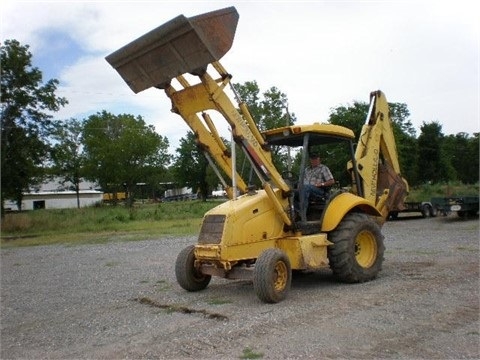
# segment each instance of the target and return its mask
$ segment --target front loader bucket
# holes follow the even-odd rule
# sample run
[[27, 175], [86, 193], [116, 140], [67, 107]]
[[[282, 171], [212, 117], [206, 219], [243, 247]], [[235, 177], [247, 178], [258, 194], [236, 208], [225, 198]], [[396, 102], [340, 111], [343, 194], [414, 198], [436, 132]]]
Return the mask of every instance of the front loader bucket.
[[117, 71], [135, 93], [139, 92], [152, 87], [164, 88], [176, 76], [187, 73], [199, 75], [205, 72], [209, 63], [220, 60], [231, 48], [239, 16], [234, 6], [187, 18], [183, 15], [178, 16], [107, 56], [106, 59]]

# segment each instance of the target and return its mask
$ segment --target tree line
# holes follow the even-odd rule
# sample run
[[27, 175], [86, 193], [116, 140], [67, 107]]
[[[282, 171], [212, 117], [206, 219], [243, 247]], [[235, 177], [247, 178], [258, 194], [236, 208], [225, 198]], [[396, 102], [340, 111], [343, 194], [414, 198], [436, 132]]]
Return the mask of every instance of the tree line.
[[[28, 45], [22, 45], [16, 40], [6, 40], [1, 47], [1, 192], [2, 214], [5, 200], [15, 200], [20, 209], [23, 195], [49, 177], [55, 176], [73, 185], [78, 195], [80, 180], [85, 179], [97, 182], [103, 191], [112, 193], [123, 191], [134, 194], [138, 184], [146, 184], [152, 197], [160, 197], [166, 183], [174, 183], [179, 187], [191, 187], [205, 199], [218, 184], [218, 180], [201, 151], [197, 148], [194, 134], [190, 131], [181, 139], [174, 155], [168, 153], [169, 143], [168, 138], [157, 133], [141, 116], [129, 114], [113, 114], [103, 110], [84, 119], [55, 120], [53, 114], [69, 103], [67, 99], [56, 95], [58, 80], [52, 79], [44, 82], [41, 70], [32, 66], [32, 56]], [[478, 183], [479, 177], [479, 133], [445, 135], [439, 122], [422, 123], [418, 137], [409, 118], [410, 114], [407, 105], [402, 103], [389, 103], [401, 168], [410, 185], [459, 181], [466, 184]], [[294, 113], [289, 112], [287, 95], [274, 86], [262, 93], [256, 81], [249, 81], [242, 84], [235, 84], [236, 91], [248, 106], [260, 130], [295, 124], [297, 120]], [[368, 111], [368, 103], [356, 101], [352, 104], [339, 106], [331, 110], [328, 123], [350, 127], [358, 138]], [[345, 155], [332, 149], [324, 158], [327, 164], [340, 182], [347, 180]], [[290, 154], [284, 149], [274, 149], [272, 155], [273, 161], [281, 172], [299, 163], [298, 154]], [[239, 153], [237, 160], [238, 169], [244, 177], [254, 182], [247, 160]]]

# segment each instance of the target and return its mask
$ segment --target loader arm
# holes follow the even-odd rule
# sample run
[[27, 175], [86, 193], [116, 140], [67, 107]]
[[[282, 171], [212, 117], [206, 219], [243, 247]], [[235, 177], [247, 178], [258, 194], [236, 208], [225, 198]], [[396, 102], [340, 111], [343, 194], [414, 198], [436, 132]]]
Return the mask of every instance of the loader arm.
[[[403, 210], [405, 198], [408, 193], [408, 184], [401, 174], [393, 130], [390, 117], [388, 103], [384, 94], [380, 90], [370, 93], [370, 104], [366, 122], [362, 128], [355, 154], [356, 165], [360, 176], [360, 184], [356, 184], [356, 193], [374, 203], [385, 220], [388, 216], [389, 212], [395, 210]], [[353, 166], [350, 161], [349, 168]]]
[[[234, 181], [242, 192], [247, 192], [247, 185], [236, 170], [230, 152], [219, 135], [208, 111], [212, 110], [220, 113], [230, 126], [235, 143], [243, 150], [260, 180], [275, 209], [286, 225], [292, 225], [288, 213], [288, 206], [275, 195], [273, 188], [280, 188], [284, 200], [288, 197], [291, 190], [273, 164], [271, 154], [246, 105], [237, 96], [237, 107], [230, 99], [225, 90], [228, 85], [235, 92], [230, 82], [232, 77], [218, 61], [231, 48], [239, 16], [235, 8], [231, 7], [188, 18], [181, 15], [155, 29], [106, 57], [106, 59], [118, 72], [134, 92], [139, 92], [152, 87], [163, 89], [172, 102], [172, 111], [180, 115], [192, 130], [201, 149], [210, 155], [219, 167]], [[185, 74], [193, 75], [198, 83], [190, 84]], [[181, 85], [177, 90], [172, 84], [172, 79]], [[218, 76], [211, 76], [209, 71], [217, 71]], [[227, 193], [232, 197], [232, 189], [227, 189]]]

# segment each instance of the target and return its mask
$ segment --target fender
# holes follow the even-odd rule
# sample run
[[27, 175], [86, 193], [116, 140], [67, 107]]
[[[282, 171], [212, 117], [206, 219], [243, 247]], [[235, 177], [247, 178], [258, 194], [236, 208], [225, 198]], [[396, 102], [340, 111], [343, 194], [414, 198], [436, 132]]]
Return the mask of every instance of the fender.
[[374, 204], [366, 199], [350, 193], [344, 192], [333, 196], [330, 200], [324, 213], [321, 230], [325, 232], [331, 231], [335, 229], [346, 214], [356, 207], [362, 212], [372, 216], [381, 217], [381, 213], [376, 209]]

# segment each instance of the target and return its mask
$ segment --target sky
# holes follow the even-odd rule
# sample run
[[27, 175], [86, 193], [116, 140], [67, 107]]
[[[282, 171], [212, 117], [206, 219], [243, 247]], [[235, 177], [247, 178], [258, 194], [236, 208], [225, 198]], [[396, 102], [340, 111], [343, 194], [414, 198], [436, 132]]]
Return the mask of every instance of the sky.
[[333, 107], [352, 105], [354, 101], [368, 102], [370, 91], [381, 89], [389, 102], [408, 104], [410, 119], [419, 136], [422, 123], [439, 122], [445, 135], [463, 132], [471, 134], [480, 131], [480, 18], [475, 2], [459, 0], [373, 1], [138, 1], [22, 1], [4, 0], [1, 6], [0, 23], [0, 40], [16, 39], [23, 45], [29, 45], [34, 65], [41, 70], [45, 81], [54, 78], [60, 82], [56, 95], [68, 98], [69, 104], [54, 115], [58, 121], [71, 118], [82, 119], [103, 110], [113, 113], [139, 115], [161, 135], [169, 139], [171, 150], [177, 149], [179, 139], [185, 136], [188, 128], [181, 118], [170, 111], [170, 102], [162, 90], [148, 89], [135, 95], [118, 74], [105, 60], [106, 56], [140, 36], [181, 14], [189, 17], [234, 5], [240, 17], [232, 47], [220, 62], [233, 75], [233, 83], [256, 81], [262, 93], [274, 86], [287, 95], [289, 111], [295, 114], [298, 124], [326, 122]]

